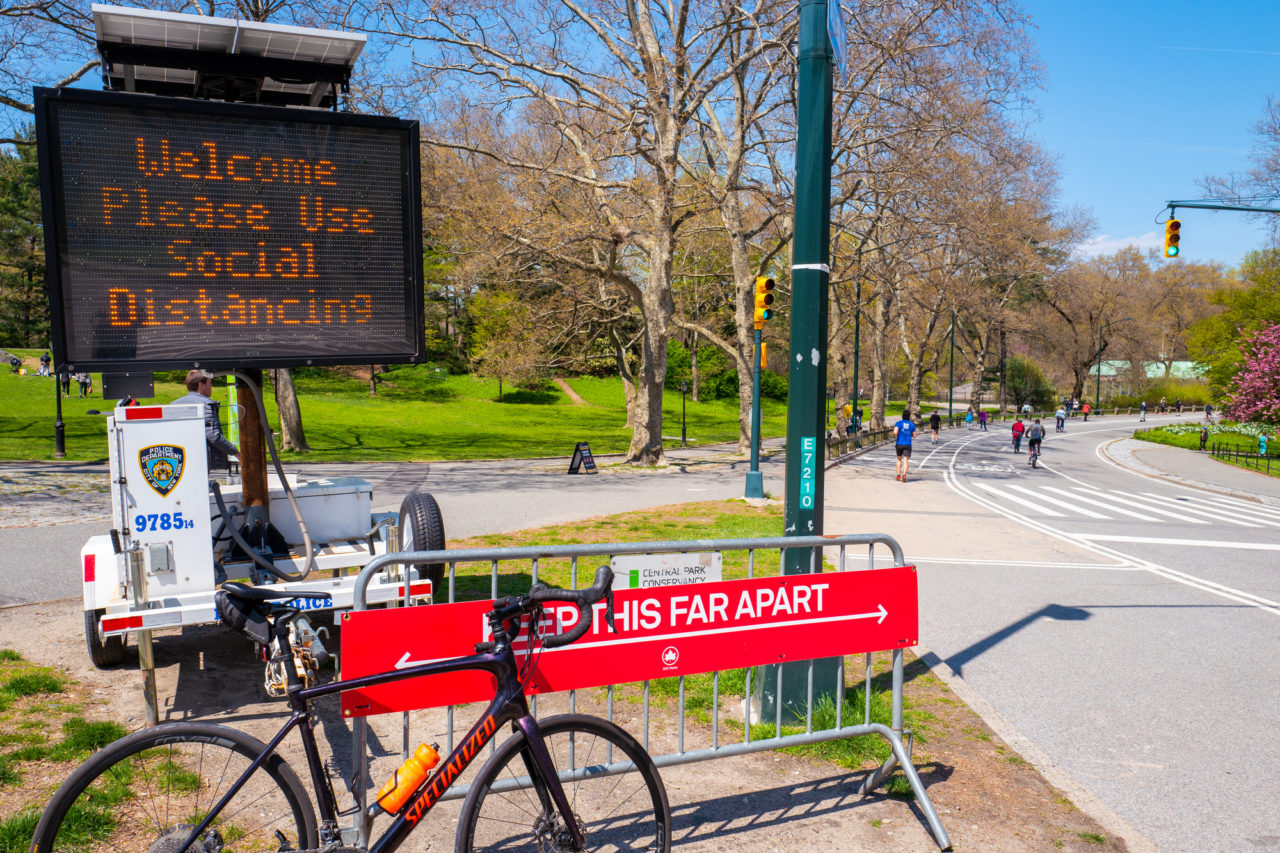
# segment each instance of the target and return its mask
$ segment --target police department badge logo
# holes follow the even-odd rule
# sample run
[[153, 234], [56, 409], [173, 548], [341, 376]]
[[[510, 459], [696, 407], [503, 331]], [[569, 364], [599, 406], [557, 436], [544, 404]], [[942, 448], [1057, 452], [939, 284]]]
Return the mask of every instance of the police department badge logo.
[[150, 486], [162, 497], [166, 497], [174, 490], [181, 478], [184, 468], [185, 448], [172, 445], [154, 445], [139, 450], [139, 461], [144, 476]]

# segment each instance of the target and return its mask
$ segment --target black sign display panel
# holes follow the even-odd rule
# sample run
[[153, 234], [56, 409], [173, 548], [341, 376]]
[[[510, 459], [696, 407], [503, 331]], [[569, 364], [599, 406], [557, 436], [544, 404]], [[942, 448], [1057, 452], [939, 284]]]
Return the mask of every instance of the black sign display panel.
[[422, 360], [424, 348], [417, 123], [397, 119], [68, 89], [36, 91], [36, 112], [56, 361], [79, 370], [209, 368], [412, 362]]

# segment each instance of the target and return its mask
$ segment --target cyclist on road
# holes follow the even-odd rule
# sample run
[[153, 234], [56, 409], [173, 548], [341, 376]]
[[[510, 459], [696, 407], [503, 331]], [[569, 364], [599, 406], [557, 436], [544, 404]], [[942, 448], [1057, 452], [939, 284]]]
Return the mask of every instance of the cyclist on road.
[[1022, 438], [1026, 428], [1021, 416], [1018, 416], [1011, 428], [1014, 453], [1020, 452]]
[[1030, 461], [1033, 457], [1039, 453], [1042, 441], [1045, 435], [1045, 431], [1038, 417], [1034, 422], [1027, 432], [1028, 444], [1028, 460]]
[[912, 447], [913, 435], [917, 428], [915, 424], [909, 419], [909, 410], [904, 410], [902, 418], [894, 424], [895, 434], [896, 465], [897, 473], [894, 479], [906, 483]]
[[1065, 422], [1067, 415], [1065, 407], [1060, 405], [1055, 413], [1056, 425], [1057, 432], [1064, 432], [1065, 428]]

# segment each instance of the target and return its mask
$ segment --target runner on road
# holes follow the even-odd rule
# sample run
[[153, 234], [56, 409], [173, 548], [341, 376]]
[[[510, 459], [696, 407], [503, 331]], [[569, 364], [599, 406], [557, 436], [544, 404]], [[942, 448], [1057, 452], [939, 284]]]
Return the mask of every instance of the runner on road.
[[930, 416], [931, 443], [936, 444], [938, 443], [941, 420], [940, 413], [936, 409]]
[[896, 467], [898, 472], [894, 479], [906, 483], [912, 447], [913, 435], [917, 427], [909, 418], [909, 410], [904, 410], [902, 417], [894, 426], [895, 432]]

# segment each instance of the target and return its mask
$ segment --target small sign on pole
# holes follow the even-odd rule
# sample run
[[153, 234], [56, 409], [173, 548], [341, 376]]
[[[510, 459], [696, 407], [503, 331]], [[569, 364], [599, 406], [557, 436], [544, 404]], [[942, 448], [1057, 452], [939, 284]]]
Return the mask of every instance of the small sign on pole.
[[584, 441], [576, 444], [569, 467], [568, 474], [574, 474], [581, 473], [594, 474], [598, 472], [588, 443]]
[[698, 553], [683, 553], [613, 556], [609, 562], [614, 572], [614, 589], [644, 589], [656, 587], [721, 581], [723, 560], [721, 551]]

